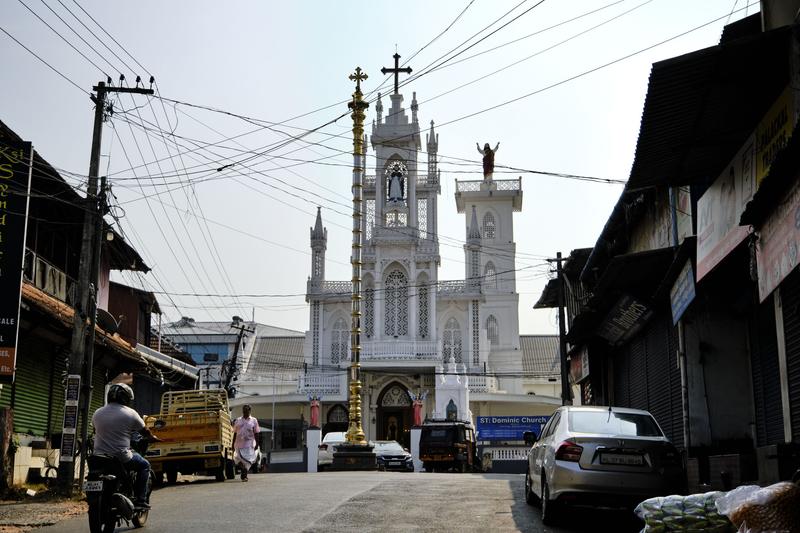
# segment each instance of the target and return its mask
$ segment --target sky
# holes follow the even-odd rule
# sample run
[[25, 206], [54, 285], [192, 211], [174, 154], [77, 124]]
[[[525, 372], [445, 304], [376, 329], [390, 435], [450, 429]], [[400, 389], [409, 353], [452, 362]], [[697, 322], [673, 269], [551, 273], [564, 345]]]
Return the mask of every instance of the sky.
[[[481, 162], [474, 143], [499, 143], [494, 179], [522, 178], [523, 208], [515, 217], [520, 333], [557, 333], [555, 311], [532, 309], [552, 271], [545, 260], [577, 248], [593, 246], [622, 189], [632, 165], [651, 64], [717, 44], [724, 25], [758, 11], [758, 4], [737, 0], [524, 0], [219, 2], [208, 0], [109, 2], [94, 0], [5, 0], [0, 25], [0, 55], [4, 71], [0, 85], [0, 119], [36, 148], [75, 187], [86, 190], [94, 106], [88, 96], [93, 86], [111, 76], [114, 86], [134, 86], [136, 77], [155, 79], [156, 96], [113, 95], [113, 113], [104, 125], [101, 170], [113, 188], [110, 221], [140, 253], [152, 271], [148, 274], [114, 273], [111, 279], [156, 292], [166, 323], [187, 315], [199, 320], [228, 321], [234, 315], [298, 331], [308, 330], [308, 311], [304, 296], [311, 260], [308, 234], [319, 205], [328, 234], [326, 277], [330, 280], [350, 280], [352, 124], [345, 107], [355, 87], [348, 77], [358, 65], [370, 76], [361, 86], [368, 97], [391, 93], [391, 81], [379, 69], [392, 66], [395, 50], [413, 71], [400, 77], [407, 110], [416, 91], [423, 133], [433, 119], [439, 138], [440, 195], [438, 199], [441, 264], [439, 280], [464, 279], [465, 215], [455, 212], [455, 180], [481, 180]], [[367, 134], [375, 117], [374, 102], [367, 111]], [[375, 174], [373, 151], [369, 150], [367, 174]], [[420, 153], [419, 165], [425, 169], [427, 154]], [[603, 178], [589, 181], [563, 175]]]

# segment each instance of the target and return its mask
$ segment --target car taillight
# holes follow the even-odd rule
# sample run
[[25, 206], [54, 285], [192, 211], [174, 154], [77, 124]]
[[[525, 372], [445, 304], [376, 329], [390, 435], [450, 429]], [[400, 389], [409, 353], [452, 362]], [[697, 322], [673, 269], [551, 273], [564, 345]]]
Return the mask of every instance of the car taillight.
[[328, 445], [326, 444], [320, 444], [319, 446], [319, 450], [326, 451], [327, 451]]
[[558, 460], [577, 462], [579, 461], [583, 451], [582, 447], [570, 441], [563, 441], [558, 448], [555, 457]]

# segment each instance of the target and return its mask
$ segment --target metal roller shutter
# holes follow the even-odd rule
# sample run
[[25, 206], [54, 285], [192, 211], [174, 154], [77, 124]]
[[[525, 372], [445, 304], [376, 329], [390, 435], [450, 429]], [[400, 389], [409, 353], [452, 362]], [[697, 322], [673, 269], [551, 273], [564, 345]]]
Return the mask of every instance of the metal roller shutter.
[[14, 411], [14, 431], [18, 433], [40, 436], [44, 436], [47, 432], [49, 393], [50, 357], [44, 358], [38, 356], [41, 352], [34, 349], [24, 349], [17, 361], [17, 366], [13, 391], [11, 386], [3, 387], [11, 392]]
[[640, 334], [628, 343], [628, 356], [630, 361], [629, 390], [630, 398], [628, 407], [639, 409], [648, 409], [648, 395], [647, 364], [646, 345], [644, 336]]
[[623, 348], [616, 351], [613, 357], [613, 375], [614, 381], [613, 385], [614, 395], [613, 402], [609, 402], [616, 406], [626, 407], [629, 406], [629, 396], [628, 392], [629, 376], [629, 360], [627, 350]]
[[780, 287], [783, 313], [787, 363], [789, 397], [793, 442], [800, 442], [800, 272], [796, 268], [783, 282]]
[[647, 369], [647, 379], [649, 395], [649, 400], [647, 408], [657, 421], [667, 436], [675, 443], [672, 416], [672, 401], [670, 386], [669, 351], [668, 332], [660, 321], [653, 321], [647, 329], [646, 335]]
[[762, 446], [784, 442], [782, 411], [775, 316], [774, 299], [771, 295], [766, 301], [754, 308], [749, 321], [751, 366], [753, 386], [756, 423], [756, 440], [758, 446]]

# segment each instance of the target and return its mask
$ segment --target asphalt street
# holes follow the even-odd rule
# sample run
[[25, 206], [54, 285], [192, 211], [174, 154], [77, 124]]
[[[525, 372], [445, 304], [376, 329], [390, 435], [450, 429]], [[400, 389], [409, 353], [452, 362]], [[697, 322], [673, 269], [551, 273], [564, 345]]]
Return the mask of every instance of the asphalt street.
[[[235, 479], [221, 483], [203, 479], [182, 482], [154, 491], [151, 502], [153, 507], [145, 531], [152, 533], [193, 533], [218, 531], [321, 532], [446, 532], [450, 531], [499, 532], [541, 532], [564, 533], [583, 531], [637, 531], [636, 526], [621, 513], [608, 511], [575, 511], [568, 514], [563, 527], [552, 528], [541, 525], [539, 510], [524, 502], [522, 475], [397, 473], [379, 472], [326, 472], [314, 474], [269, 474], [251, 475], [247, 484]], [[82, 517], [37, 530], [41, 532], [84, 532], [88, 530], [86, 518]], [[134, 528], [121, 527], [116, 531], [127, 531]]]

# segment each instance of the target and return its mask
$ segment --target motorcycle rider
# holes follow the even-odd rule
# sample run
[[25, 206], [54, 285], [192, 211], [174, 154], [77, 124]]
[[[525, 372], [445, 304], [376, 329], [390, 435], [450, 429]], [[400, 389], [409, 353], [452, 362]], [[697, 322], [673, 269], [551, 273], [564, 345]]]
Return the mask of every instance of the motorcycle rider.
[[138, 509], [149, 509], [149, 504], [147, 500], [147, 483], [149, 475], [150, 465], [146, 459], [131, 449], [131, 437], [138, 432], [146, 438], [156, 441], [161, 441], [146, 426], [140, 415], [130, 407], [134, 398], [134, 393], [130, 386], [124, 383], [113, 383], [109, 389], [107, 395], [107, 405], [97, 410], [92, 417], [92, 424], [95, 430], [94, 449], [95, 454], [109, 455], [118, 458], [129, 471], [136, 471], [136, 477], [134, 491], [134, 506]]

